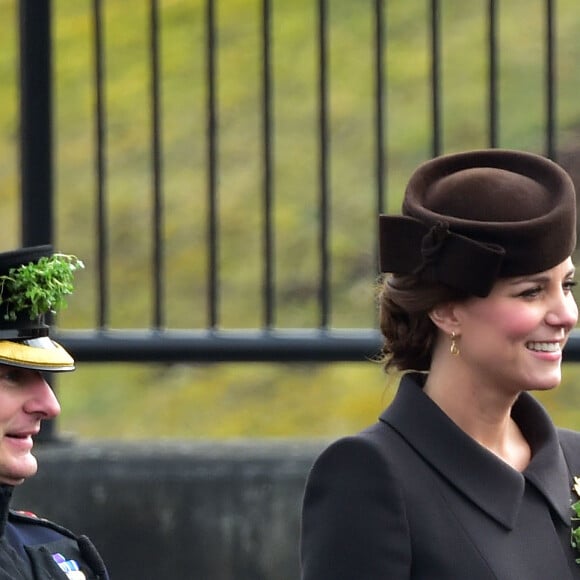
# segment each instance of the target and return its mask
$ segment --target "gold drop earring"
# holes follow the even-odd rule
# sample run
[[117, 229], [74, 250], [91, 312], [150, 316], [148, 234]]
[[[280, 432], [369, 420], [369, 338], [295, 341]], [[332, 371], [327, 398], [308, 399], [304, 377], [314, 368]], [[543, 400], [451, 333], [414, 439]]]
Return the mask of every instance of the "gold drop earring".
[[450, 353], [455, 356], [459, 355], [460, 351], [459, 347], [457, 343], [458, 339], [458, 337], [454, 331], [453, 332], [452, 330], [451, 335]]

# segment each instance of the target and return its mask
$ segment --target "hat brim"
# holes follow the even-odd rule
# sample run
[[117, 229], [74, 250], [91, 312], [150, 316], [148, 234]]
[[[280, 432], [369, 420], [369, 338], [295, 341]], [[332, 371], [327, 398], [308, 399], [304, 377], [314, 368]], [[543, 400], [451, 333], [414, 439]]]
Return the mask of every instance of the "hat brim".
[[63, 372], [75, 370], [75, 362], [71, 355], [59, 344], [46, 336], [17, 341], [0, 340], [0, 364], [41, 371], [56, 372]]

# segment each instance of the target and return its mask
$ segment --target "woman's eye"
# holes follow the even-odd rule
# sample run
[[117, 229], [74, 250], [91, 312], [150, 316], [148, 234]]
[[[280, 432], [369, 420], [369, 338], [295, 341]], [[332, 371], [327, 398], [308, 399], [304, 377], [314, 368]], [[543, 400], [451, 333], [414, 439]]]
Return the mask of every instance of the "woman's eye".
[[520, 296], [526, 298], [530, 297], [534, 297], [540, 294], [542, 290], [543, 289], [539, 286], [534, 286], [536, 287], [529, 288], [525, 290], [520, 293]]
[[569, 292], [573, 291], [577, 284], [577, 282], [573, 280], [572, 280], [565, 282], [563, 285], [564, 290]]

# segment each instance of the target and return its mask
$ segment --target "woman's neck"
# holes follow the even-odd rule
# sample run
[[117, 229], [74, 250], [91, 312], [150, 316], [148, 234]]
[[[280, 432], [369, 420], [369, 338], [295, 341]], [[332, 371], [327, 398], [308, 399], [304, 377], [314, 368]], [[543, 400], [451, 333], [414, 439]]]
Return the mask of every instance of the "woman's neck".
[[511, 409], [520, 393], [505, 393], [485, 387], [467, 376], [463, 376], [459, 369], [443, 373], [433, 368], [429, 374], [423, 391], [467, 434], [481, 445], [518, 471], [523, 471], [530, 461], [531, 455], [530, 448], [519, 428], [511, 416]]

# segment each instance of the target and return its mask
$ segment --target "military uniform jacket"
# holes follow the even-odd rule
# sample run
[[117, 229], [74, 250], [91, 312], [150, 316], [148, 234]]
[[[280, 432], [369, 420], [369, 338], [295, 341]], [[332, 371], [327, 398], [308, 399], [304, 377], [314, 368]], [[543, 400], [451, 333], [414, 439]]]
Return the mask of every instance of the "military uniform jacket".
[[516, 471], [459, 429], [422, 390], [422, 374], [405, 374], [394, 400], [375, 425], [357, 435], [339, 440], [328, 447], [316, 461], [308, 477], [303, 504], [301, 543], [302, 580], [580, 580], [580, 565], [574, 562], [580, 554], [571, 547], [571, 501], [579, 499], [572, 493], [572, 477], [580, 474], [580, 434], [555, 428], [541, 405], [530, 394], [522, 393], [513, 408], [512, 415], [532, 448], [532, 459], [523, 473]]
[[86, 536], [76, 536], [70, 531], [47, 520], [41, 519], [29, 514], [10, 510], [9, 505], [13, 487], [2, 485], [0, 489], [0, 580], [108, 580], [108, 575], [102, 559], [90, 541]]

